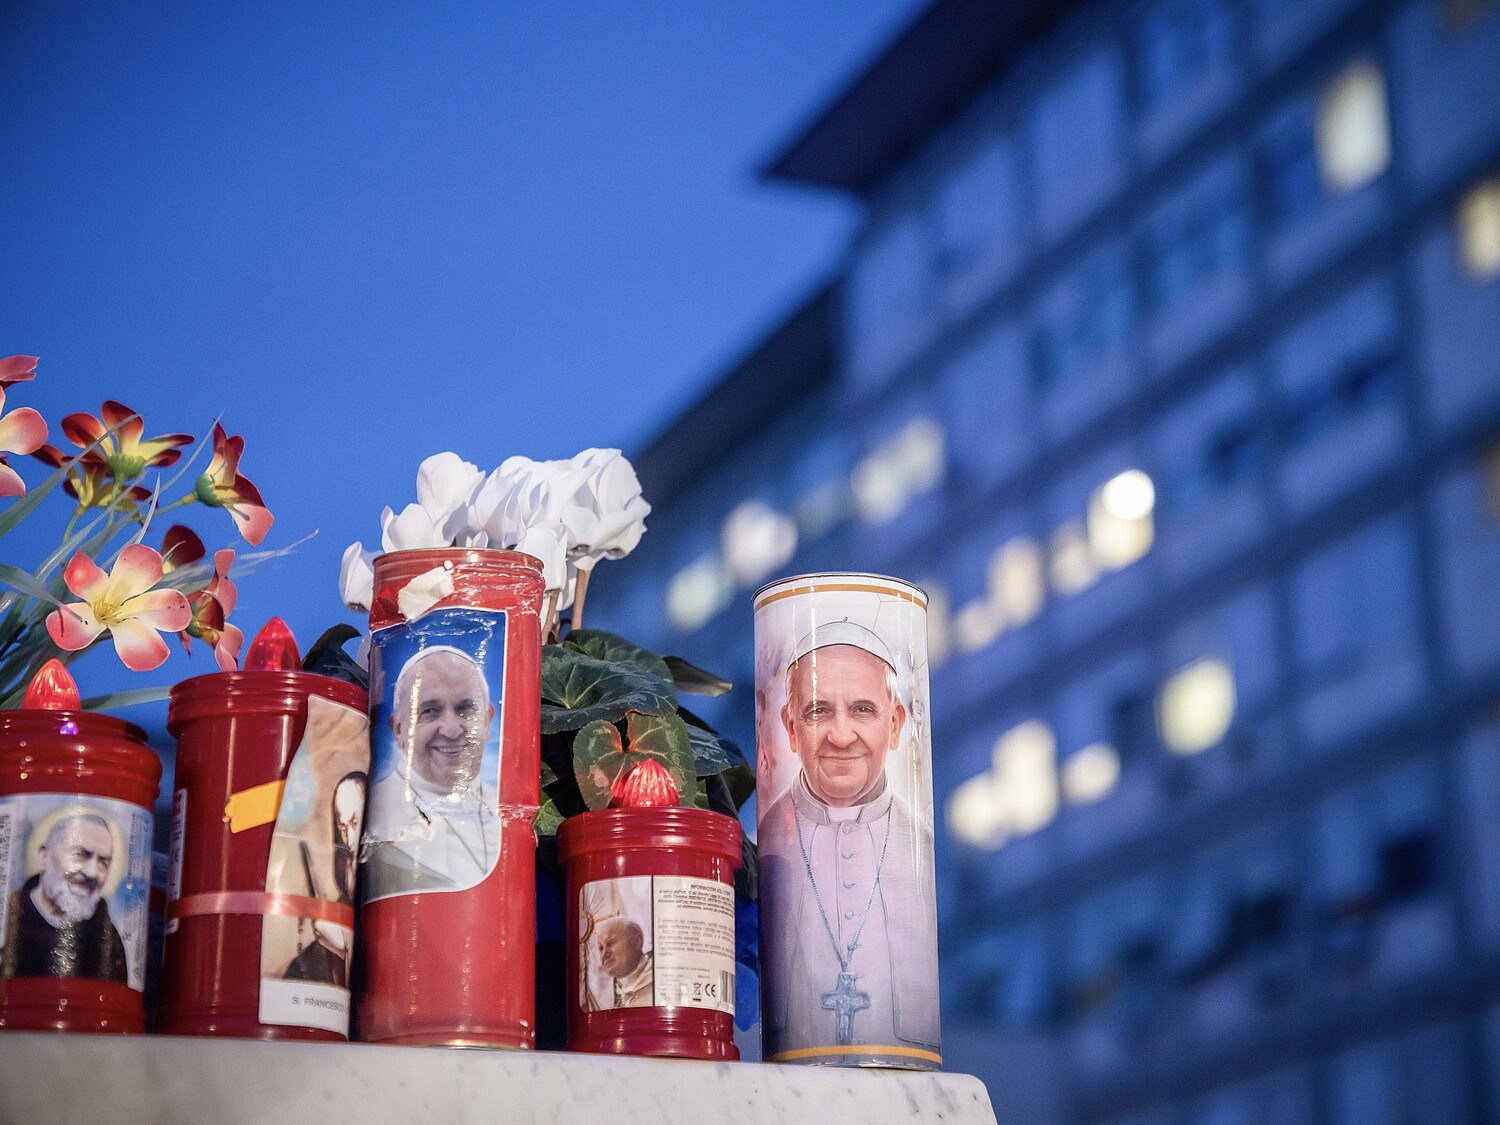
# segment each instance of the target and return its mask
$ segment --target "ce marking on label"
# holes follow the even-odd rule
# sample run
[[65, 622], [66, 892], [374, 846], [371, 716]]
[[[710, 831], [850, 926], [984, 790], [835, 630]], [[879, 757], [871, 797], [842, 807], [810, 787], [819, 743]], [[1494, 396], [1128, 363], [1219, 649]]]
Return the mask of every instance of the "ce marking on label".
[[713, 983], [707, 984], [697, 983], [694, 987], [694, 999], [701, 999], [705, 997], [712, 999], [717, 997], [718, 991], [718, 985]]

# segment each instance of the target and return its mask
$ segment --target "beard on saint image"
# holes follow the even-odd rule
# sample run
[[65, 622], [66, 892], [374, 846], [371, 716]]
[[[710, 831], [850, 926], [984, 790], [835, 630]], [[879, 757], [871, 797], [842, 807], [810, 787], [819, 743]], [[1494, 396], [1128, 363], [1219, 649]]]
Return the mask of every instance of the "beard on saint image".
[[64, 919], [76, 923], [86, 921], [94, 915], [99, 899], [100, 883], [81, 873], [70, 875], [48, 869], [42, 873], [41, 884], [43, 892]]
[[40, 877], [40, 889], [58, 916], [70, 923], [80, 923], [92, 918], [99, 904], [102, 888], [112, 862], [113, 842], [108, 828], [92, 818], [79, 817], [59, 823], [48, 836]]

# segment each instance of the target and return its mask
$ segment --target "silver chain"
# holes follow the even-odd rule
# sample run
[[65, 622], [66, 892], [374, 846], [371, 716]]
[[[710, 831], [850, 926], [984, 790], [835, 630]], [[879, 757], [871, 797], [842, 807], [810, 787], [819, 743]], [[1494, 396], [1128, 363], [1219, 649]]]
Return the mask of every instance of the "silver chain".
[[803, 834], [801, 812], [793, 808], [799, 845], [805, 868], [820, 916], [840, 964], [840, 973], [847, 973], [860, 937], [871, 911], [876, 890], [878, 889], [891, 830], [891, 811], [886, 812], [886, 830], [869, 897], [858, 927], [845, 952], [841, 952], [838, 942], [821, 900]]

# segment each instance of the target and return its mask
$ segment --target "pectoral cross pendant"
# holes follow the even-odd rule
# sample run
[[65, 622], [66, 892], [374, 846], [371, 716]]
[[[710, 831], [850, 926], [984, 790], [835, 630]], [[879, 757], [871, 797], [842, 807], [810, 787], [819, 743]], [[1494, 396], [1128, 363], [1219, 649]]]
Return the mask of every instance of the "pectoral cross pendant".
[[853, 1032], [852, 1025], [855, 1012], [870, 1008], [870, 994], [856, 990], [856, 975], [851, 973], [840, 972], [836, 989], [821, 995], [822, 1008], [837, 1012], [836, 1040], [839, 1046], [853, 1045]]

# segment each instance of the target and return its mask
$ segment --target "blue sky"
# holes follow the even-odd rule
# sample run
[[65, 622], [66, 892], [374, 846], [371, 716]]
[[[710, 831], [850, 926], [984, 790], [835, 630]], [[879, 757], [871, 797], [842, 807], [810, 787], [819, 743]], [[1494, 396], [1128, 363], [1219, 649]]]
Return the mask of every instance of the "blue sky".
[[[835, 263], [856, 216], [850, 204], [820, 193], [758, 182], [753, 171], [916, 13], [918, 0], [772, 0], [754, 5], [547, 3], [65, 3], [7, 5], [0, 19], [0, 144], [7, 165], [0, 218], [7, 254], [0, 287], [0, 352], [42, 356], [38, 382], [13, 389], [8, 406], [34, 405], [53, 423], [112, 396], [147, 415], [148, 432], [207, 431], [216, 415], [248, 441], [243, 467], [278, 517], [267, 546], [319, 533], [290, 558], [242, 580], [238, 622], [250, 633], [275, 612], [288, 619], [305, 647], [327, 624], [349, 619], [336, 598], [337, 561], [350, 540], [377, 541], [379, 509], [411, 501], [415, 468], [424, 455], [449, 448], [489, 469], [512, 453], [559, 458], [591, 445], [639, 448]], [[78, 667], [85, 695], [212, 670], [205, 654], [135, 678], [99, 652]], [[30, 566], [56, 531], [42, 521], [0, 544], [3, 560]], [[237, 542], [224, 516], [193, 509], [190, 520], [212, 548]]]

